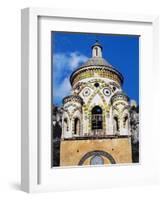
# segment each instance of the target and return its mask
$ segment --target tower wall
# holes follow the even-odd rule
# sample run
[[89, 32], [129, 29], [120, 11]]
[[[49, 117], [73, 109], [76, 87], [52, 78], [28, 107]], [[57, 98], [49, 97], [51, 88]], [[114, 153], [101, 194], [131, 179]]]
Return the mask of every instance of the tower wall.
[[[93, 139], [81, 140], [65, 140], [61, 142], [61, 147], [60, 149], [61, 153], [60, 162], [60, 166], [76, 166], [80, 164], [80, 161], [82, 165], [90, 165], [90, 161], [92, 157], [96, 155], [96, 153], [101, 152], [101, 154], [99, 153], [99, 154], [104, 160], [104, 164], [115, 164], [110, 162], [113, 160], [107, 158], [105, 155], [110, 155], [110, 157], [114, 159], [116, 165], [117, 164], [123, 164], [132, 163], [131, 144], [131, 139], [127, 137], [117, 138], [99, 139], [91, 140]], [[85, 155], [89, 155], [84, 158]]]

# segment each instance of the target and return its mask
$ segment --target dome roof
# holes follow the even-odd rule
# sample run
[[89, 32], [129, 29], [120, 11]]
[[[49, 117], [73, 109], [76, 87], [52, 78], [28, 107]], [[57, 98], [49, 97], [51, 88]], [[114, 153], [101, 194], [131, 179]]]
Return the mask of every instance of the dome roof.
[[68, 95], [70, 96], [65, 96], [67, 97], [63, 98], [63, 104], [64, 104], [71, 101], [81, 103], [79, 104], [83, 104], [83, 100], [80, 96], [74, 95]]
[[115, 93], [111, 98], [112, 103], [117, 100], [121, 100], [120, 99], [124, 100], [128, 102], [129, 100], [129, 98], [123, 91], [119, 91]]
[[93, 57], [89, 59], [88, 58], [88, 62], [87, 60], [82, 66], [81, 64], [81, 67], [94, 66], [105, 66], [112, 67], [112, 65], [107, 62], [104, 58], [100, 57]]
[[101, 45], [96, 40], [96, 42], [92, 47], [92, 57], [90, 58], [83, 64], [78, 68], [71, 74], [70, 79], [71, 84], [72, 86], [75, 78], [75, 77], [82, 73], [84, 73], [86, 71], [92, 70], [96, 70], [97, 68], [103, 70], [107, 73], [111, 73], [118, 77], [120, 84], [124, 83], [123, 82], [123, 77], [121, 73], [117, 70], [108, 62], [102, 57], [102, 49], [103, 49]]

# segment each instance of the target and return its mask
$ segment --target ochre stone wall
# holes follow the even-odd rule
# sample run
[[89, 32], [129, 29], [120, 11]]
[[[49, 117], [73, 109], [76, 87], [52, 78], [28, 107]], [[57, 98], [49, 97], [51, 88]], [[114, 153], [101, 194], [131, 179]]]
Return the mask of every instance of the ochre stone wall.
[[[65, 140], [61, 141], [60, 154], [60, 166], [73, 166], [73, 165], [77, 166], [84, 155], [89, 152], [96, 151], [102, 151], [106, 152], [112, 156], [116, 163], [116, 164], [123, 163], [132, 163], [131, 144], [131, 139], [127, 137], [125, 138], [116, 138], [98, 139], [90, 140], [92, 139], [82, 140]], [[83, 164], [84, 165], [89, 165], [91, 157], [87, 158]], [[104, 164], [110, 164], [110, 162], [104, 155], [103, 160], [104, 158]]]

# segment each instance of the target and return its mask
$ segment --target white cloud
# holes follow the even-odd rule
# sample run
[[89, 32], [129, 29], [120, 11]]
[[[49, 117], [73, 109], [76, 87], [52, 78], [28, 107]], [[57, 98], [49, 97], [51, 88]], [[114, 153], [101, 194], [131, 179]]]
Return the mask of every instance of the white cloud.
[[55, 89], [54, 94], [55, 98], [57, 101], [61, 101], [64, 97], [70, 94], [71, 86], [69, 80], [69, 78], [71, 74], [73, 71], [74, 70], [80, 66], [80, 65], [88, 60], [88, 57], [87, 57], [79, 52], [71, 52], [67, 53], [58, 53], [54, 54], [53, 59], [53, 64], [54, 86], [53, 86]]
[[66, 55], [67, 54], [59, 53], [57, 55], [56, 53], [53, 57], [53, 62], [55, 69], [56, 70], [63, 69], [65, 66], [66, 65], [68, 64], [68, 59]]
[[88, 59], [88, 57], [84, 56], [86, 55], [81, 54], [78, 52], [74, 52], [70, 53], [69, 65], [71, 69], [75, 69], [77, 67], [82, 63], [86, 62]]
[[66, 96], [70, 94], [71, 86], [69, 80], [69, 78], [65, 78], [60, 85], [57, 86], [59, 87], [55, 87], [54, 91], [53, 89], [54, 92], [53, 93], [56, 99], [60, 101]]
[[79, 67], [79, 65], [87, 61], [88, 59], [89, 58], [79, 52], [75, 51], [76, 52], [64, 53], [60, 53], [54, 54], [53, 59], [54, 66], [56, 69], [57, 70], [62, 69], [66, 67], [66, 69], [70, 71], [75, 69], [75, 68]]

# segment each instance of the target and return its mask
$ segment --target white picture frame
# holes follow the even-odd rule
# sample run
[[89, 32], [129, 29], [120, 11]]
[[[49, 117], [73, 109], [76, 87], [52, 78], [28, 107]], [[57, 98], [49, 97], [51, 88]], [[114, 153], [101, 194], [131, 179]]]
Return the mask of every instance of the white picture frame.
[[[159, 148], [157, 144], [159, 135], [159, 131], [156, 118], [158, 105], [157, 104], [158, 92], [151, 97], [150, 89], [157, 87], [158, 57], [158, 16], [141, 16], [134, 15], [109, 13], [88, 11], [82, 12], [83, 11], [58, 10], [43, 8], [27, 8], [22, 10], [22, 19], [21, 23], [22, 31], [22, 47], [21, 51], [22, 55], [21, 63], [22, 67], [21, 78], [21, 93], [22, 101], [21, 108], [22, 112], [21, 135], [21, 186], [22, 190], [27, 192], [48, 191], [52, 191], [93, 188], [104, 188], [117, 186], [132, 185], [154, 184], [158, 183], [159, 177], [159, 155]], [[49, 110], [46, 110], [46, 106], [50, 101], [46, 96], [50, 98], [51, 93], [50, 84], [50, 65], [49, 55], [50, 51], [49, 47], [50, 36], [47, 37], [51, 31], [59, 30], [62, 31], [75, 31], [74, 27], [78, 25], [78, 32], [87, 32], [91, 31], [108, 33], [107, 26], [112, 24], [112, 33], [121, 34], [137, 34], [142, 35], [142, 41], [140, 47], [140, 80], [141, 114], [140, 118], [141, 134], [141, 150], [142, 152], [140, 165], [136, 165], [132, 167], [129, 165], [110, 167], [96, 167], [52, 169], [49, 163], [50, 139], [40, 132], [42, 129], [50, 131], [49, 122], [48, 123]], [[93, 26], [103, 24], [99, 31]], [[47, 51], [41, 50], [42, 42]], [[155, 104], [155, 109], [150, 105]], [[151, 118], [149, 115], [150, 108]], [[43, 61], [40, 57], [44, 57]], [[48, 68], [40, 66], [48, 66]], [[149, 165], [150, 160], [152, 164]]]

